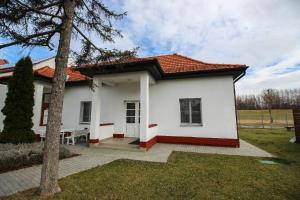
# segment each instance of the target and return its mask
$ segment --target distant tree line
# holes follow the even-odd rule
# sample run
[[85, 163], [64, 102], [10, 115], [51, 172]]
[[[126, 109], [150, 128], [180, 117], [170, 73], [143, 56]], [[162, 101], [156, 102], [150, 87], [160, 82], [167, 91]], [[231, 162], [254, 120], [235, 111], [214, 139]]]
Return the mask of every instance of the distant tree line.
[[256, 95], [252, 94], [248, 95], [241, 95], [236, 97], [236, 101], [237, 109], [245, 110], [264, 109], [284, 109], [299, 108], [300, 106], [300, 88], [296, 89], [284, 89], [280, 90], [276, 89], [266, 89], [261, 92], [261, 94]]

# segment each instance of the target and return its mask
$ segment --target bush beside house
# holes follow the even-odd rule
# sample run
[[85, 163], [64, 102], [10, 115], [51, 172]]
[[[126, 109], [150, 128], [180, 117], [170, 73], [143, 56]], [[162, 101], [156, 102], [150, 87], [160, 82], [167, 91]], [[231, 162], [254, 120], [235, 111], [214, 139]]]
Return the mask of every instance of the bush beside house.
[[33, 83], [34, 79], [33, 75], [32, 62], [29, 56], [18, 61], [13, 72], [13, 76], [9, 79], [8, 84], [8, 90], [5, 102], [5, 107], [1, 110], [5, 117], [4, 121], [4, 127], [2, 132], [0, 135], [0, 143], [12, 143], [16, 144], [21, 143], [27, 143], [34, 142], [35, 138], [34, 133], [32, 129], [33, 125], [32, 119], [33, 115], [34, 97], [34, 85]]
[[[43, 159], [43, 143], [33, 143], [29, 144], [0, 144], [0, 173], [3, 172], [13, 170], [30, 166], [36, 164], [41, 164]], [[59, 158], [62, 159], [71, 157], [75, 155], [77, 155], [69, 151], [66, 147], [62, 146], [60, 146], [59, 153]]]

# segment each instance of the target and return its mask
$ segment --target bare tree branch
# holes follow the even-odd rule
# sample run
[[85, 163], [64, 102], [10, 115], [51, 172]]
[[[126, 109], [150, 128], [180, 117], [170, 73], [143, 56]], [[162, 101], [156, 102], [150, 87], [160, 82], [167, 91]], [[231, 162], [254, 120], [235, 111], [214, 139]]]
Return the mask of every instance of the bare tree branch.
[[9, 43], [3, 44], [0, 45], [0, 49], [11, 46], [26, 42], [27, 41], [29, 41], [31, 39], [45, 35], [57, 32], [56, 28], [55, 30], [52, 30], [38, 33], [30, 35], [30, 36], [14, 41]]
[[103, 51], [94, 44], [81, 30], [73, 23], [73, 26], [76, 31], [88, 42], [96, 49], [98, 50], [100, 54], [103, 54]]
[[43, 10], [54, 6], [62, 4], [62, 3], [60, 0], [55, 2], [39, 7], [35, 8], [37, 10]]
[[56, 18], [62, 19], [62, 17], [58, 15], [54, 15], [40, 10], [42, 9], [40, 8], [34, 8], [27, 5], [18, 0], [15, 1], [20, 4], [22, 6], [26, 8], [30, 11], [33, 11], [40, 14], [53, 17]]

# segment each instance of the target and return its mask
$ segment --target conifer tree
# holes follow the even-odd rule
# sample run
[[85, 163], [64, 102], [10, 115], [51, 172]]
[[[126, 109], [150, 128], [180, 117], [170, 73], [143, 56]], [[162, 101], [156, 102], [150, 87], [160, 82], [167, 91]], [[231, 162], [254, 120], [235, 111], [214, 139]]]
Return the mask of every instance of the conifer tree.
[[33, 125], [32, 119], [33, 115], [34, 95], [33, 74], [32, 63], [30, 57], [26, 57], [18, 61], [15, 67], [13, 72], [13, 76], [9, 79], [8, 84], [8, 90], [5, 102], [5, 105], [1, 112], [5, 115], [4, 123], [4, 127], [3, 131], [0, 136], [0, 143], [27, 143], [34, 142], [35, 138], [34, 133], [32, 129]]
[[40, 193], [42, 197], [51, 196], [60, 191], [58, 183], [58, 169], [59, 137], [61, 122], [64, 91], [65, 87], [67, 62], [70, 52], [70, 46], [71, 38], [81, 38], [83, 42], [82, 50], [76, 56], [79, 64], [92, 62], [116, 60], [136, 55], [136, 49], [124, 51], [120, 51], [116, 49], [109, 50], [95, 45], [90, 37], [91, 33], [98, 36], [98, 41], [114, 42], [114, 38], [122, 36], [119, 30], [114, 28], [112, 21], [122, 19], [126, 13], [116, 13], [103, 4], [102, 0], [4, 0], [0, 2], [0, 36], [7, 39], [7, 42], [0, 44], [0, 49], [14, 45], [20, 45], [24, 47], [32, 47], [39, 46], [48, 47], [50, 50], [57, 49], [57, 53], [55, 59], [55, 70], [52, 85], [46, 133], [46, 140], [45, 144], [40, 189]]

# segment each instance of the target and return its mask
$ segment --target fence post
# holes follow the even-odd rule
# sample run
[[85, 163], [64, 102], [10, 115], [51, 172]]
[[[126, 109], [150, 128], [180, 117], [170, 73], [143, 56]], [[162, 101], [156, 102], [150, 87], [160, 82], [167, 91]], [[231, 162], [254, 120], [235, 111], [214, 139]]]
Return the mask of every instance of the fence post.
[[261, 118], [262, 128], [264, 128], [264, 124], [263, 113], [261, 109]]
[[238, 121], [238, 128], [242, 128], [240, 126], [240, 115], [237, 111]]
[[286, 122], [286, 127], [288, 127], [288, 115], [286, 111], [286, 118], [285, 116]]

